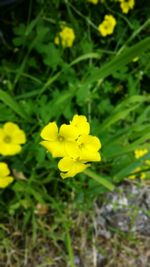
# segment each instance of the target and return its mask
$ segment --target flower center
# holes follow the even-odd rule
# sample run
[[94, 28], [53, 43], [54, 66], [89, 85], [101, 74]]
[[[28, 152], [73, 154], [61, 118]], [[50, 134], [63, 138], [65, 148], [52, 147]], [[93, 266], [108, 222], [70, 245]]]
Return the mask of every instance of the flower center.
[[84, 147], [84, 143], [81, 143], [79, 146], [80, 149], [83, 149]]
[[6, 135], [3, 140], [5, 143], [11, 143], [12, 139], [9, 135]]
[[59, 142], [63, 142], [64, 141], [64, 137], [62, 136], [58, 136], [58, 140]]

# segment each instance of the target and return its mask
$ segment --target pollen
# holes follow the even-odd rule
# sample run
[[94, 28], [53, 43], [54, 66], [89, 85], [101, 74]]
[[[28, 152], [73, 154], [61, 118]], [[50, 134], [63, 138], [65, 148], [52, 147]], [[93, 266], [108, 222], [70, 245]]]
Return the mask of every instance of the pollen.
[[59, 142], [63, 142], [64, 141], [64, 137], [62, 136], [58, 136], [58, 140]]

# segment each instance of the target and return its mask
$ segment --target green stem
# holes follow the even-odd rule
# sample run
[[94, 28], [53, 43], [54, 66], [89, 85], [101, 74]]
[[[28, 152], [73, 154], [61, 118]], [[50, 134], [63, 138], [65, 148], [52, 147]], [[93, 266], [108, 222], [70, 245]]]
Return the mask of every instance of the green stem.
[[70, 235], [69, 230], [70, 229], [66, 228], [66, 241], [67, 245], [66, 243], [67, 247], [70, 261], [70, 267], [76, 267], [74, 264], [74, 254], [72, 246], [71, 238]]
[[108, 189], [112, 191], [114, 190], [114, 185], [110, 182], [107, 180], [107, 177], [103, 177], [94, 173], [94, 172], [88, 169], [87, 169], [83, 171], [85, 172], [84, 173], [99, 183]]

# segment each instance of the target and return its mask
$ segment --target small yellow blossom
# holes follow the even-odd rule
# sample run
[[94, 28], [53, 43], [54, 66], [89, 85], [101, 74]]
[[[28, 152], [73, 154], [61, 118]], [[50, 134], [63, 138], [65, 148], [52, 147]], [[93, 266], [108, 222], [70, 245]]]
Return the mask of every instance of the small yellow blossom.
[[138, 149], [134, 151], [135, 157], [137, 159], [138, 159], [148, 153], [148, 150], [146, 149]]
[[2, 128], [0, 128], [0, 154], [4, 156], [10, 155], [14, 155], [20, 152], [22, 148], [21, 149], [21, 144], [24, 144], [26, 141], [26, 139], [24, 131], [19, 128], [16, 124], [11, 122], [6, 122]]
[[[129, 176], [130, 179], [141, 178], [139, 179], [144, 179], [146, 178], [146, 174], [143, 172], [141, 172], [140, 171], [143, 170], [146, 164], [148, 165], [150, 164], [150, 160], [145, 160], [144, 163], [144, 165], [140, 167], [137, 167], [134, 171], [134, 173]], [[148, 149], [144, 148], [146, 149], [136, 149], [134, 152], [135, 158], [138, 159], [142, 157], [146, 154], [148, 153]], [[137, 173], [139, 172], [140, 172], [141, 173]]]
[[60, 128], [59, 130], [56, 123], [57, 122], [50, 122], [49, 124], [44, 127], [41, 133], [41, 137], [46, 141], [41, 141], [40, 144], [46, 148], [52, 155], [54, 157], [62, 157], [66, 156], [67, 151], [68, 147], [73, 151], [76, 147], [77, 145], [75, 142], [78, 136], [79, 135], [77, 130], [74, 126], [70, 125], [63, 124]]
[[73, 43], [75, 39], [75, 34], [73, 29], [69, 27], [66, 26], [62, 28], [62, 32], [61, 30], [56, 37], [55, 36], [54, 42], [57, 46], [58, 45], [61, 43], [61, 44], [64, 48], [68, 47], [72, 47], [73, 45]]
[[86, 1], [95, 5], [98, 4], [99, 0], [88, 0]]
[[4, 188], [6, 187], [14, 180], [13, 177], [9, 176], [10, 172], [10, 171], [7, 164], [3, 162], [0, 162], [0, 188]]
[[134, 173], [129, 176], [129, 179], [133, 179], [131, 180], [138, 178], [140, 178], [142, 180], [146, 178], [146, 174], [143, 172], [139, 172], [142, 170], [140, 169], [142, 168], [138, 167], [134, 170]]
[[123, 13], [127, 14], [130, 10], [131, 9], [133, 9], [135, 4], [135, 0], [119, 0], [121, 9]]
[[101, 35], [104, 37], [108, 35], [111, 35], [114, 31], [114, 29], [116, 25], [116, 19], [111, 15], [105, 15], [103, 22], [98, 26], [98, 29]]

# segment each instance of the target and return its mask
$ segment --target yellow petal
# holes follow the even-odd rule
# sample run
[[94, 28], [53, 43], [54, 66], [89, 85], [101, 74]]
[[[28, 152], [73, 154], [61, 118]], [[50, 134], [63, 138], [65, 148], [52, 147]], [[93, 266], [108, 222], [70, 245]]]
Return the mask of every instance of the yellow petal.
[[78, 132], [76, 128], [73, 126], [64, 124], [60, 127], [59, 136], [61, 136], [65, 138], [65, 140], [69, 141], [73, 141], [77, 139], [78, 137]]
[[88, 152], [85, 148], [85, 150], [83, 149], [80, 153], [80, 160], [88, 162], [97, 162], [101, 161], [101, 157], [99, 153], [100, 152], [94, 152], [92, 151]]
[[58, 128], [56, 122], [50, 122], [49, 124], [45, 126], [41, 132], [41, 134], [40, 134], [43, 139], [50, 141], [55, 141], [57, 139], [58, 135]]
[[9, 144], [2, 142], [0, 142], [0, 154], [5, 156], [14, 155], [20, 152], [21, 150], [22, 149], [20, 145], [11, 143]]
[[62, 157], [66, 156], [65, 143], [63, 142], [56, 141], [52, 142], [48, 141], [41, 141], [40, 144], [46, 148], [52, 155], [54, 157]]
[[0, 142], [3, 141], [3, 140], [5, 136], [4, 130], [1, 128], [0, 129]]
[[71, 169], [66, 173], [60, 173], [61, 177], [64, 179], [69, 177], [73, 177], [79, 173], [84, 171], [84, 170], [88, 167], [90, 166], [79, 162], [74, 162], [74, 164], [73, 164]]
[[73, 119], [70, 123], [70, 125], [71, 125], [77, 128], [80, 135], [84, 135], [82, 134], [88, 135], [90, 131], [90, 126], [88, 122], [87, 123], [87, 118], [85, 116], [81, 115], [74, 115]]
[[3, 162], [0, 162], [0, 176], [5, 176], [9, 175], [10, 171], [7, 164]]
[[11, 134], [13, 132], [20, 130], [17, 124], [10, 122], [8, 122], [4, 124], [3, 128], [6, 134], [9, 133], [7, 134]]
[[83, 147], [82, 146], [82, 144], [84, 148], [84, 145], [86, 149], [91, 151], [95, 150], [93, 151], [98, 151], [101, 147], [101, 143], [99, 139], [95, 136], [87, 135], [83, 135], [79, 137], [77, 142], [79, 146]]
[[0, 175], [0, 188], [4, 188], [8, 186], [11, 182], [12, 184], [13, 179], [14, 181], [13, 177], [9, 176], [5, 177], [1, 177]]
[[26, 137], [24, 131], [20, 130], [18, 130], [18, 131], [13, 133], [12, 138], [12, 142], [16, 144], [24, 144], [26, 141]]
[[65, 142], [65, 150], [67, 155], [72, 158], [75, 159], [80, 157], [80, 150], [76, 142]]
[[65, 157], [58, 162], [58, 167], [60, 171], [65, 172], [69, 171], [71, 169], [74, 162], [73, 159], [72, 159], [69, 157]]

